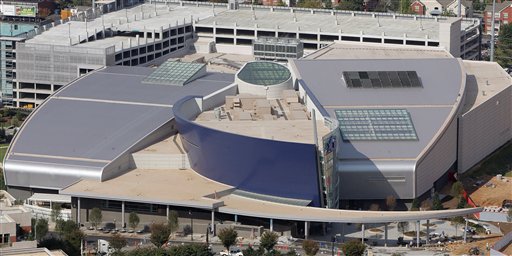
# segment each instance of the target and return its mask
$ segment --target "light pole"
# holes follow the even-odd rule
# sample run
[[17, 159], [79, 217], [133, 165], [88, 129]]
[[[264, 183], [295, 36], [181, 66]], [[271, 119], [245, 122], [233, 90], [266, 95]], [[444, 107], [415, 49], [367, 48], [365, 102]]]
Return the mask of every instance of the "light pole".
[[495, 6], [496, 0], [493, 0], [492, 11], [491, 29], [491, 37], [490, 54], [490, 61], [493, 62], [494, 60], [494, 53], [495, 35]]
[[191, 241], [193, 241], [193, 222], [192, 213], [190, 209], [188, 213], [190, 215], [191, 227]]

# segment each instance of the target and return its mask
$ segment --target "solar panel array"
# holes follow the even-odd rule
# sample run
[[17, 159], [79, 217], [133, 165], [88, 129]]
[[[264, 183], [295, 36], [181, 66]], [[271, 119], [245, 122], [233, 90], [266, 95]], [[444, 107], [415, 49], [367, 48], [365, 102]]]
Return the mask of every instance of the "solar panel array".
[[379, 141], [400, 140], [418, 140], [418, 138], [412, 121], [409, 112], [404, 109], [343, 109], [334, 111], [339, 122], [339, 127], [341, 131], [343, 140], [350, 141], [368, 141], [375, 140]]
[[195, 63], [190, 63], [174, 61], [167, 61], [159, 66], [155, 71], [146, 77], [143, 81], [144, 83], [167, 84], [171, 85], [182, 86], [189, 82], [190, 79], [205, 66], [205, 64]]
[[416, 72], [417, 71], [346, 71], [342, 73], [348, 88], [413, 88], [422, 87], [421, 82]]

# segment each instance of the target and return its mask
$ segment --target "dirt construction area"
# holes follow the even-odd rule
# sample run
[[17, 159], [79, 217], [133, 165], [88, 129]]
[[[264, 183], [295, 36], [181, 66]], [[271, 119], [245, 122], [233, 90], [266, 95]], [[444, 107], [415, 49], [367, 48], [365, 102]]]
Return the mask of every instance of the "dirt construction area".
[[487, 175], [482, 177], [478, 180], [473, 180], [469, 181], [473, 184], [467, 184], [470, 182], [465, 182], [464, 186], [470, 193], [471, 197], [477, 205], [482, 206], [501, 206], [504, 199], [512, 199], [512, 177], [504, 177], [499, 181], [496, 176], [492, 177]]

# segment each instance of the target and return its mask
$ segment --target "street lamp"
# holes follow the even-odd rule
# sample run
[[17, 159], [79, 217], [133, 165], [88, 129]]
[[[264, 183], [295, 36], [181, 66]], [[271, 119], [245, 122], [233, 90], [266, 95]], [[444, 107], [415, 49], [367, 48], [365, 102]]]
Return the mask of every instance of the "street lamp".
[[493, 62], [494, 60], [494, 52], [495, 34], [495, 6], [496, 0], [493, 0], [492, 11], [491, 29], [491, 37], [490, 54], [490, 61]]
[[192, 213], [190, 209], [188, 213], [190, 215], [191, 227], [191, 241], [193, 241], [193, 222]]

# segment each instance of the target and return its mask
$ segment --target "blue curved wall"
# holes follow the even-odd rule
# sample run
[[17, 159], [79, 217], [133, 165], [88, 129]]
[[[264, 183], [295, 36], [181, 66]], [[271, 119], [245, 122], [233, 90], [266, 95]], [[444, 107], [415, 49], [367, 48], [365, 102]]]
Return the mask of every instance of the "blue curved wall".
[[317, 170], [316, 150], [315, 145], [269, 140], [233, 134], [205, 127], [189, 120], [194, 107], [199, 111], [195, 98], [188, 97], [176, 103], [173, 108], [177, 127], [188, 155], [191, 166], [198, 173], [213, 180], [236, 187], [242, 190], [274, 196], [311, 200], [313, 206], [320, 206], [319, 184]]

